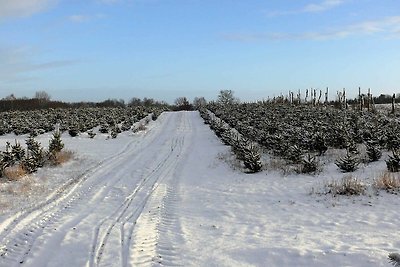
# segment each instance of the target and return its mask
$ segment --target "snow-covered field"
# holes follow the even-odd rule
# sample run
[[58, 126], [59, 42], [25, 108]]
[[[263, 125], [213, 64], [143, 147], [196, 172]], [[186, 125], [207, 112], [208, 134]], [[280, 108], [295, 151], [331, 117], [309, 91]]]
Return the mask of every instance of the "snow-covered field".
[[[400, 252], [400, 228], [399, 195], [370, 190], [363, 196], [338, 196], [311, 194], [312, 190], [318, 193], [326, 182], [344, 177], [334, 164], [334, 155], [327, 155], [322, 172], [315, 176], [283, 173], [276, 163], [258, 174], [246, 174], [235, 168], [229, 148], [223, 145], [203, 122], [197, 112], [164, 113], [142, 133], [122, 133], [115, 139], [106, 140], [106, 135], [97, 135], [93, 140], [84, 135], [74, 138], [63, 135], [64, 146], [75, 153], [75, 160], [56, 168], [45, 168], [33, 175], [14, 182], [1, 182], [0, 187], [1, 216], [0, 221], [0, 266], [114, 266], [391, 266], [386, 257], [392, 252]], [[386, 169], [385, 162], [380, 162], [363, 166], [352, 175], [369, 184]], [[37, 138], [43, 144], [48, 144], [49, 134]], [[1, 137], [1, 146], [8, 140], [13, 141], [16, 136]]]

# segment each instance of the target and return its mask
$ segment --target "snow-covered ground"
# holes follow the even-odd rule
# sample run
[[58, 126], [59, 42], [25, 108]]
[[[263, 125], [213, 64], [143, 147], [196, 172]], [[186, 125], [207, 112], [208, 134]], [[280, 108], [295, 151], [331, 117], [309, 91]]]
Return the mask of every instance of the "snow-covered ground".
[[[94, 140], [84, 136], [73, 138], [63, 135], [63, 140], [68, 150], [74, 151], [76, 159], [57, 168], [44, 168], [34, 175], [14, 182], [0, 184], [0, 201], [2, 215], [0, 219], [0, 266], [110, 266], [340, 266], [391, 266], [386, 256], [392, 252], [400, 252], [400, 215], [398, 207], [400, 196], [371, 190], [364, 196], [338, 196], [311, 194], [312, 190], [318, 192], [327, 182], [345, 176], [333, 165], [337, 152], [332, 150], [326, 157], [322, 172], [315, 176], [284, 173], [279, 166], [279, 161], [268, 165], [267, 170], [256, 174], [246, 174], [235, 168], [229, 148], [223, 145], [203, 122], [197, 112], [162, 113], [158, 120], [150, 123], [146, 131], [138, 133], [122, 133], [115, 139], [105, 140], [107, 136], [97, 135]], [[382, 159], [380, 162], [363, 166], [352, 175], [368, 184], [386, 169]], [[38, 140], [44, 144], [48, 143], [50, 135], [41, 135]], [[1, 139], [14, 140], [15, 136], [6, 136]]]

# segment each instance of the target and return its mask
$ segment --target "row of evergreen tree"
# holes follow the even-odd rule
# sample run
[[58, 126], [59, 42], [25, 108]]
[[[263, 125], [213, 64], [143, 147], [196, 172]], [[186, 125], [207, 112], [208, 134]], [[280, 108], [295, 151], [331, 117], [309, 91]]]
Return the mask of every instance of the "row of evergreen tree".
[[49, 142], [48, 150], [45, 150], [37, 140], [35, 140], [33, 135], [30, 135], [26, 141], [26, 149], [24, 149], [18, 141], [15, 141], [15, 144], [12, 145], [7, 141], [5, 151], [0, 153], [0, 177], [4, 177], [6, 170], [11, 167], [18, 166], [22, 168], [26, 173], [31, 173], [35, 172], [40, 168], [46, 165], [46, 164], [53, 165], [57, 164], [57, 157], [64, 147], [64, 145], [62, 141], [60, 132], [57, 129], [53, 134], [53, 135]]
[[259, 147], [253, 142], [246, 138], [230, 127], [219, 118], [212, 118], [209, 113], [209, 111], [205, 109], [201, 109], [200, 113], [205, 123], [210, 125], [210, 127], [221, 140], [227, 145], [231, 146], [234, 153], [239, 161], [243, 162], [244, 165], [247, 170], [252, 173], [259, 172], [262, 168], [261, 155]]

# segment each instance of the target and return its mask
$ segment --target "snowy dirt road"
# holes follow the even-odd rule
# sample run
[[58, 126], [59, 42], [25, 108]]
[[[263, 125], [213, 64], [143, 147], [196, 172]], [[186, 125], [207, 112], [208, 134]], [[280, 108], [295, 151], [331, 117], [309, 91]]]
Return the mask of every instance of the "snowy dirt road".
[[11, 217], [3, 226], [0, 233], [1, 249], [0, 266], [18, 266], [22, 264], [28, 266], [135, 266], [142, 264], [163, 263], [163, 265], [179, 265], [179, 255], [170, 248], [173, 240], [168, 240], [169, 247], [164, 247], [160, 241], [168, 238], [169, 232], [178, 233], [173, 212], [176, 195], [174, 191], [180, 179], [175, 174], [178, 165], [187, 152], [192, 138], [191, 123], [188, 113], [170, 113], [162, 117], [162, 123], [148, 132], [139, 140], [132, 141], [118, 154], [105, 160], [100, 164], [88, 170], [84, 176], [67, 190], [60, 192], [43, 204]]

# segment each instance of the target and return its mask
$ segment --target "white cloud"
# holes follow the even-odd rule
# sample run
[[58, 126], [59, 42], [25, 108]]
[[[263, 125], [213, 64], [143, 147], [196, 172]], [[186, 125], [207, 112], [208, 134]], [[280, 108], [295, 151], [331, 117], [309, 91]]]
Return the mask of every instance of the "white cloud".
[[23, 17], [32, 15], [36, 13], [41, 12], [47, 9], [57, 2], [57, 0], [0, 0], [0, 18], [5, 17]]
[[107, 16], [103, 15], [103, 14], [90, 15], [80, 14], [76, 14], [68, 17], [68, 20], [75, 23], [80, 23], [90, 21], [90, 20], [101, 19]]
[[301, 8], [301, 12], [306, 12], [310, 13], [323, 12], [336, 7], [343, 4], [345, 2], [342, 0], [326, 0], [324, 1], [319, 3], [315, 3], [307, 5], [302, 9]]
[[120, 2], [123, 0], [98, 0], [98, 2], [106, 4], [115, 4]]
[[318, 13], [327, 11], [337, 7], [344, 4], [346, 0], [325, 0], [323, 1], [318, 3], [314, 3], [308, 4], [301, 8], [294, 10], [290, 10], [276, 11], [268, 12], [267, 15], [271, 17], [287, 15], [299, 14], [304, 13]]
[[386, 37], [394, 37], [399, 36], [400, 30], [400, 16], [394, 16], [390, 17], [386, 17], [379, 20], [373, 20], [361, 22], [336, 29], [317, 32], [307, 32], [291, 34], [292, 33], [245, 33], [223, 34], [222, 37], [227, 40], [235, 41], [248, 42], [263, 41], [267, 40], [271, 41], [276, 40], [323, 40], [342, 39], [347, 37], [380, 34], [382, 34]]
[[86, 15], [81, 15], [81, 14], [79, 15], [72, 15], [67, 18], [70, 20], [70, 21], [78, 23], [87, 21], [91, 18], [90, 17]]
[[62, 67], [79, 63], [78, 61], [70, 60], [57, 60], [39, 63], [34, 62], [34, 57], [40, 53], [38, 50], [31, 47], [8, 47], [0, 46], [0, 84], [10, 82], [24, 81], [32, 79], [31, 74], [32, 72], [37, 71], [50, 69]]

